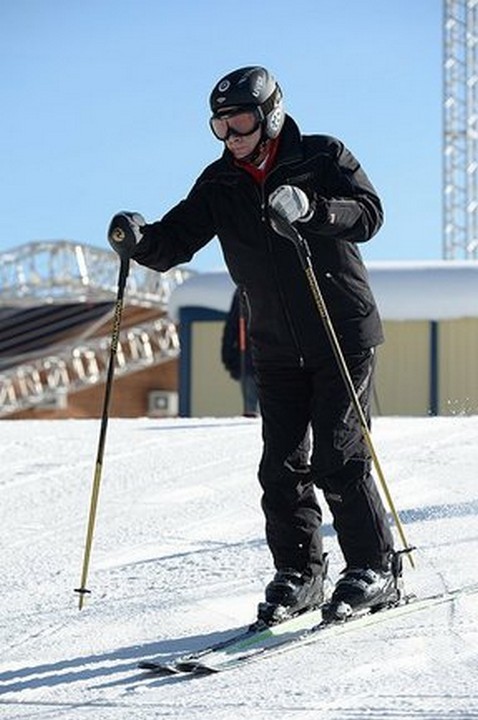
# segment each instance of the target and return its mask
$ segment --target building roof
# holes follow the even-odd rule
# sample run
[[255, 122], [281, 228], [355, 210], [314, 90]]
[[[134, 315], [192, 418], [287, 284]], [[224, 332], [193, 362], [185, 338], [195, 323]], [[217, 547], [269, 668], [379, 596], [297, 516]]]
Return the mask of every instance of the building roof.
[[[382, 316], [383, 320], [439, 320], [472, 317], [478, 317], [478, 261], [470, 260], [437, 260], [435, 261], [378, 261], [366, 263], [372, 288]], [[174, 290], [169, 300], [168, 313], [176, 321], [179, 317], [179, 310], [183, 307], [202, 307], [226, 312], [229, 308], [234, 289], [234, 285], [227, 272], [209, 272], [192, 276]]]

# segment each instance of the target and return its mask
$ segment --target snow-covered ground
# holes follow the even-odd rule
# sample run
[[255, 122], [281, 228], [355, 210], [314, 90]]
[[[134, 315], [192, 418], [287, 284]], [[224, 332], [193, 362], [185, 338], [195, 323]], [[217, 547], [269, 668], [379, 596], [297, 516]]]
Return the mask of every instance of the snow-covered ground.
[[[322, 720], [478, 718], [478, 600], [476, 594], [442, 606], [317, 643], [222, 674], [194, 679], [153, 677], [137, 669], [138, 659], [156, 656], [169, 657], [225, 637], [236, 628], [251, 621], [272, 569], [265, 541], [255, 472], [260, 453], [260, 420], [235, 419], [110, 420], [88, 586], [93, 593], [80, 613], [75, 589], [80, 578], [99, 427], [98, 421], [3, 421], [0, 426], [2, 449], [0, 472], [1, 603], [0, 717], [10, 720], [149, 720], [156, 718], [224, 720], [229, 718]], [[416, 545], [416, 570], [406, 569], [407, 586], [422, 595], [478, 582], [478, 417], [410, 419], [384, 418], [374, 421], [374, 441], [409, 541]], [[324, 529], [334, 578], [342, 566], [327, 512]]]

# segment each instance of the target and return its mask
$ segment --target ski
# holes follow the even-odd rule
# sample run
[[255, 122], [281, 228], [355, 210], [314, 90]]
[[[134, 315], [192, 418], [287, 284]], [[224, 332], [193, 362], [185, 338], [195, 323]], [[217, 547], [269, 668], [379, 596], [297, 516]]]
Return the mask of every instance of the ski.
[[[168, 661], [156, 660], [141, 660], [137, 666], [142, 669], [150, 670], [157, 674], [173, 674], [197, 672], [201, 672], [202, 661], [207, 660], [209, 656], [219, 657], [220, 653], [233, 653], [244, 647], [259, 647], [265, 645], [270, 645], [289, 632], [302, 633], [320, 623], [322, 618], [321, 609], [318, 608], [293, 617], [271, 626], [259, 626], [255, 624], [245, 628], [223, 641], [205, 648], [194, 653], [188, 654]], [[208, 672], [207, 668], [202, 672]]]
[[156, 659], [140, 661], [139, 667], [160, 675], [180, 674], [193, 676], [216, 673], [232, 669], [247, 663], [312, 643], [322, 638], [333, 637], [388, 621], [394, 618], [425, 610], [434, 606], [455, 601], [460, 597], [478, 592], [478, 583], [460, 589], [419, 598], [413, 595], [404, 595], [396, 605], [377, 611], [353, 615], [345, 621], [323, 622], [320, 609], [304, 613], [277, 624], [260, 629], [247, 629], [218, 644], [207, 647], [200, 651], [168, 660]]

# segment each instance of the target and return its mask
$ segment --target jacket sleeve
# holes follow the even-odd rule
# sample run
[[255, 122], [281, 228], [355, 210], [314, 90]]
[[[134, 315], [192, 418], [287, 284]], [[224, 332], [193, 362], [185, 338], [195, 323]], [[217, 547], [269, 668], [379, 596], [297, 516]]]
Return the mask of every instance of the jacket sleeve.
[[200, 177], [196, 182], [187, 197], [176, 205], [159, 220], [146, 226], [143, 232], [143, 238], [137, 246], [133, 258], [137, 262], [158, 271], [164, 272], [174, 266], [190, 261], [196, 252], [210, 241], [216, 233], [215, 227], [207, 196], [207, 183]]
[[314, 188], [312, 202], [315, 207], [314, 217], [307, 223], [303, 224], [311, 238], [315, 234], [339, 240], [346, 240], [354, 242], [365, 242], [378, 232], [383, 223], [384, 215], [381, 201], [374, 187], [354, 155], [336, 138], [327, 138], [326, 163], [327, 169], [325, 186]]

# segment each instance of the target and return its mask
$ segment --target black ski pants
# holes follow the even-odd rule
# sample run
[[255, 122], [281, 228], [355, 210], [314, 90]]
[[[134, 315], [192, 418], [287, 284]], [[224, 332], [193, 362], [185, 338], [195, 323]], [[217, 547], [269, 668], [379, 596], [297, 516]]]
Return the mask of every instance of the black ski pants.
[[[321, 530], [322, 513], [316, 497], [315, 486], [321, 489], [332, 514], [334, 526], [347, 567], [382, 567], [386, 565], [393, 546], [393, 539], [384, 507], [371, 474], [371, 459], [358, 418], [334, 357], [325, 358], [311, 368], [259, 368], [257, 377], [263, 427], [263, 451], [258, 474], [263, 491], [262, 506], [266, 521], [266, 537], [276, 568], [292, 568], [314, 575], [322, 572], [323, 554]], [[374, 350], [345, 356], [348, 368], [366, 417], [369, 423], [374, 364]]]

